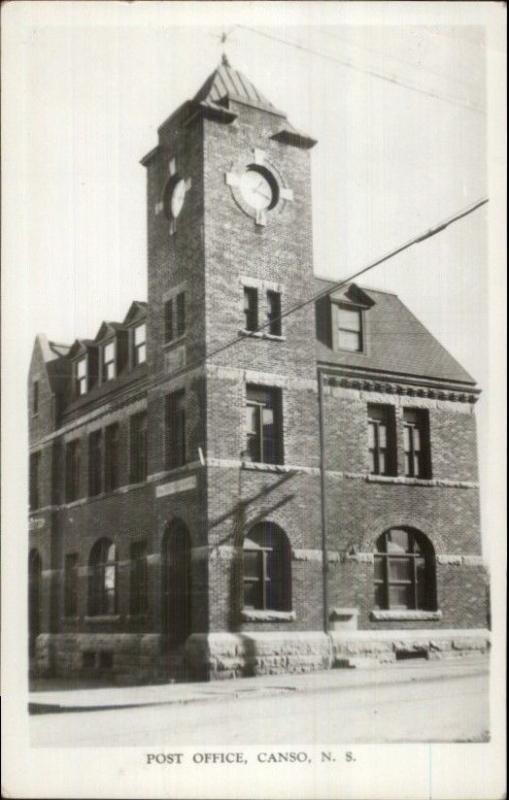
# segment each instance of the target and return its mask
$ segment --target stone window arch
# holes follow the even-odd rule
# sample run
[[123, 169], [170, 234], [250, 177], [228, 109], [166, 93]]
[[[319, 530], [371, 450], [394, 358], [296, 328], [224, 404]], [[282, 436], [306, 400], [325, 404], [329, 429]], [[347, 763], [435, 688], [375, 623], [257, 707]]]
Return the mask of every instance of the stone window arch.
[[437, 609], [436, 592], [436, 573], [434, 548], [428, 538], [418, 530], [407, 527], [394, 527], [388, 529], [378, 537], [375, 545], [374, 562], [374, 603], [376, 609], [387, 610], [424, 610], [433, 611]]
[[243, 598], [244, 608], [248, 609], [286, 611], [290, 611], [292, 607], [291, 564], [291, 549], [287, 535], [279, 526], [271, 522], [262, 522], [250, 529], [244, 541], [243, 552], [243, 581], [244, 589]]

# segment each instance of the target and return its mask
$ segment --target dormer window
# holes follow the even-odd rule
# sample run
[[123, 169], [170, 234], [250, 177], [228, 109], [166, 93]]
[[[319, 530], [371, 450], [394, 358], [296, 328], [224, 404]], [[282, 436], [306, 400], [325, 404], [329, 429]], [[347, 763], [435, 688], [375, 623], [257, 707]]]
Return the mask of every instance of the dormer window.
[[351, 352], [363, 352], [363, 339], [362, 310], [358, 308], [340, 305], [336, 306], [336, 339], [338, 349], [345, 350]]
[[110, 380], [114, 378], [116, 373], [115, 357], [116, 355], [115, 341], [113, 340], [104, 344], [102, 348], [102, 382]]
[[133, 365], [136, 366], [146, 362], [146, 323], [139, 324], [133, 330]]
[[79, 397], [85, 395], [88, 390], [88, 380], [87, 357], [86, 355], [77, 360], [75, 364], [75, 379], [76, 395]]

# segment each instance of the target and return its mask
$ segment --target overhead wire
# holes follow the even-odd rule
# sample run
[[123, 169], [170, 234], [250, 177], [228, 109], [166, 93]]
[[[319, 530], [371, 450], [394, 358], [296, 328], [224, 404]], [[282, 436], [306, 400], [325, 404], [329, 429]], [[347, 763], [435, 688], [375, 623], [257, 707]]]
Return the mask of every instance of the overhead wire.
[[421, 94], [482, 115], [487, 114], [483, 108], [464, 102], [455, 98], [448, 97], [439, 93], [419, 87], [392, 76], [387, 75], [381, 72], [371, 68], [363, 68], [346, 59], [342, 59], [305, 46], [299, 43], [279, 37], [249, 26], [237, 24], [235, 27], [288, 46], [296, 48], [296, 49], [341, 65], [353, 70]]

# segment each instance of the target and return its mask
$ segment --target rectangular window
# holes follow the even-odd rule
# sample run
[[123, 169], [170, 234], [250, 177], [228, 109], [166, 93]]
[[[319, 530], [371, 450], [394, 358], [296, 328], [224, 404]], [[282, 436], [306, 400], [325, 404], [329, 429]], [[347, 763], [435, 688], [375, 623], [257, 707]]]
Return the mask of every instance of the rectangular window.
[[186, 464], [186, 422], [185, 399], [185, 391], [181, 390], [170, 394], [167, 398], [166, 415], [167, 449], [166, 454], [168, 468], [172, 469]]
[[75, 390], [78, 397], [85, 395], [88, 390], [88, 380], [87, 357], [83, 356], [75, 362]]
[[268, 331], [271, 335], [280, 336], [282, 332], [281, 317], [281, 293], [274, 291], [267, 291], [267, 304], [268, 310], [267, 314], [269, 326], [268, 327]]
[[66, 501], [71, 502], [77, 499], [80, 495], [80, 441], [77, 439], [68, 443], [66, 449]]
[[102, 349], [102, 381], [104, 382], [114, 378], [116, 373], [115, 364], [115, 342], [111, 341], [104, 345]]
[[165, 336], [165, 342], [169, 342], [173, 340], [174, 336], [173, 327], [174, 329], [173, 320], [173, 300], [172, 299], [165, 301], [164, 308], [164, 314]]
[[145, 481], [147, 476], [147, 416], [146, 412], [142, 412], [131, 417], [130, 422], [130, 482], [135, 483]]
[[244, 329], [248, 331], [255, 331], [258, 327], [258, 293], [256, 288], [246, 286], [244, 289]]
[[130, 582], [130, 614], [134, 616], [145, 614], [147, 610], [148, 592], [147, 559], [147, 545], [145, 541], [132, 543], [130, 550], [130, 561], [131, 565]]
[[101, 493], [102, 489], [102, 476], [103, 472], [102, 455], [102, 431], [98, 430], [91, 433], [89, 437], [89, 496], [93, 497]]
[[73, 617], [77, 615], [78, 609], [78, 554], [74, 553], [65, 555], [64, 578], [64, 614], [68, 617]]
[[429, 429], [428, 416], [427, 411], [420, 409], [404, 409], [403, 416], [403, 423], [405, 462], [405, 475], [409, 477], [426, 478], [430, 477]]
[[118, 424], [111, 424], [105, 430], [105, 448], [104, 459], [105, 463], [104, 482], [104, 487], [105, 491], [111, 491], [118, 487], [119, 483], [119, 428]]
[[337, 306], [336, 319], [337, 317], [337, 339], [339, 348], [345, 350], [352, 352], [362, 352], [363, 348], [362, 323], [362, 313], [360, 309], [350, 308], [343, 306]]
[[32, 385], [32, 411], [33, 415], [37, 415], [39, 410], [39, 381], [35, 380]]
[[186, 331], [186, 311], [185, 294], [186, 293], [182, 292], [177, 295], [176, 300], [177, 331], [176, 332], [177, 337], [183, 336]]
[[31, 511], [40, 507], [40, 475], [41, 453], [38, 452], [30, 454], [29, 487], [29, 504]]
[[369, 469], [371, 474], [386, 475], [396, 475], [396, 456], [394, 411], [391, 406], [375, 405], [369, 404], [368, 409], [368, 435]]
[[135, 366], [146, 362], [146, 324], [145, 323], [135, 326], [133, 332], [133, 362]]
[[281, 405], [281, 393], [279, 389], [254, 386], [246, 386], [246, 434], [247, 438], [246, 447], [247, 460], [254, 462], [276, 464], [283, 464]]

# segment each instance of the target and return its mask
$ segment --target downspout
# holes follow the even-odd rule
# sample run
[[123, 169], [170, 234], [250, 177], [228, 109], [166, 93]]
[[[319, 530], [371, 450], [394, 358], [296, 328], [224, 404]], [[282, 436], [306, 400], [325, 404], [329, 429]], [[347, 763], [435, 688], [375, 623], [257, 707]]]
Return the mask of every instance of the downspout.
[[321, 511], [322, 537], [323, 590], [323, 628], [326, 635], [329, 629], [329, 607], [328, 584], [328, 568], [327, 529], [326, 496], [326, 483], [325, 436], [323, 398], [323, 373], [318, 366], [318, 400], [319, 422], [320, 452], [320, 489]]

